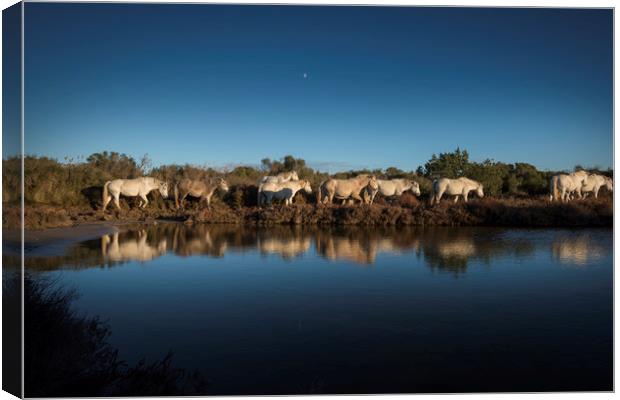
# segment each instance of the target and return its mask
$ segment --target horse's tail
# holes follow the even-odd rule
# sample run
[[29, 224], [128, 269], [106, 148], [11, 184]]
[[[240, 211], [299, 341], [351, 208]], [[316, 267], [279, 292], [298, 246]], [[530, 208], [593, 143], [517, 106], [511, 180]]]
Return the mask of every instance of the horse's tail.
[[259, 183], [257, 191], [257, 206], [260, 207], [261, 205], [261, 195], [262, 183]]
[[429, 202], [431, 206], [435, 203], [434, 202], [437, 190], [436, 191], [436, 186], [438, 183], [438, 179], [434, 179], [431, 184], [430, 194], [430, 198]]
[[103, 210], [104, 212], [106, 208], [109, 195], [109, 192], [108, 187], [111, 182], [112, 181], [108, 181], [104, 183], [102, 193], [102, 198]]
[[559, 176], [555, 175], [551, 177], [550, 182], [550, 199], [551, 201], [559, 199], [558, 181], [558, 177]]

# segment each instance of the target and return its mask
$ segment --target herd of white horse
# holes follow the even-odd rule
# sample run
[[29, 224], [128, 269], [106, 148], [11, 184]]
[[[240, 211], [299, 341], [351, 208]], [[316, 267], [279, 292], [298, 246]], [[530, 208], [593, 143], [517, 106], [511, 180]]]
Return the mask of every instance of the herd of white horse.
[[[379, 193], [385, 197], [397, 197], [410, 190], [416, 197], [421, 194], [419, 184], [413, 180], [403, 179], [382, 180], [373, 175], [363, 174], [347, 179], [330, 178], [320, 183], [317, 189], [317, 204], [331, 204], [336, 200], [345, 204], [350, 201], [359, 203], [372, 204]], [[604, 187], [609, 191], [613, 191], [613, 182], [611, 178], [596, 174], [590, 174], [584, 171], [579, 171], [568, 174], [557, 174], [550, 179], [550, 201], [559, 200], [566, 202], [575, 198], [582, 199], [591, 194], [597, 199], [600, 188]], [[116, 206], [120, 210], [120, 196], [139, 197], [139, 207], [145, 208], [149, 202], [147, 196], [152, 191], [157, 190], [166, 199], [169, 195], [169, 183], [151, 177], [144, 177], [132, 179], [116, 179], [105, 183], [103, 187], [103, 211], [113, 199]], [[300, 179], [295, 170], [272, 176], [264, 176], [258, 183], [257, 206], [270, 205], [275, 200], [283, 201], [285, 205], [291, 205], [297, 192], [302, 190], [309, 194], [313, 192], [309, 180]], [[454, 179], [440, 178], [433, 181], [430, 196], [430, 205], [438, 203], [444, 195], [454, 196], [454, 204], [461, 198], [467, 203], [469, 194], [473, 192], [481, 199], [484, 195], [483, 186], [480, 182], [464, 177]], [[217, 189], [226, 193], [229, 189], [226, 179], [217, 178], [204, 181], [184, 179], [174, 185], [173, 191], [176, 208], [183, 207], [184, 200], [189, 196], [204, 200], [209, 208], [211, 198]]]

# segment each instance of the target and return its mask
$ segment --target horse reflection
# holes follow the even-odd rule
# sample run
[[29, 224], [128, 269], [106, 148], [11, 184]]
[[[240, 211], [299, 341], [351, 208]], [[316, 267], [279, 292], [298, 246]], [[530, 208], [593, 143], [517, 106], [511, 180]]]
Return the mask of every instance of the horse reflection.
[[139, 261], [141, 262], [150, 261], [165, 254], [167, 249], [167, 240], [163, 238], [159, 240], [154, 244], [148, 243], [148, 233], [143, 229], [134, 234], [124, 234], [122, 240], [118, 239], [122, 236], [117, 232], [111, 235], [104, 235], [101, 240], [101, 247], [104, 260], [115, 261]]
[[432, 228], [421, 231], [421, 250], [418, 254], [423, 254], [425, 260], [430, 268], [450, 272], [456, 276], [466, 272], [470, 262], [475, 260], [487, 265], [490, 265], [492, 259], [496, 257], [511, 254], [517, 257], [522, 257], [533, 253], [535, 248], [534, 242], [526, 238], [505, 237], [502, 230], [492, 230], [460, 228], [456, 230], [443, 228]]
[[272, 238], [260, 239], [259, 242], [259, 247], [261, 254], [277, 254], [286, 259], [291, 259], [299, 256], [308, 251], [312, 240], [308, 237], [304, 238]]
[[580, 234], [575, 236], [571, 235], [565, 235], [558, 238], [552, 242], [551, 251], [552, 257], [557, 261], [563, 264], [567, 264], [579, 267], [582, 267], [605, 256], [605, 248], [602, 244], [595, 241], [587, 234]]
[[363, 235], [353, 236], [348, 236], [333, 234], [326, 234], [318, 232], [316, 236], [316, 250], [318, 254], [331, 261], [339, 260], [343, 260], [365, 265], [374, 263], [376, 258], [377, 250], [376, 243]]
[[177, 226], [173, 235], [173, 251], [178, 255], [183, 257], [197, 255], [206, 255], [219, 258], [224, 256], [228, 247], [227, 240], [221, 240], [221, 237], [212, 234], [207, 226], [201, 226], [190, 228], [183, 226]]
[[342, 260], [351, 262], [363, 265], [367, 265], [375, 263], [377, 255], [381, 253], [400, 254], [407, 251], [415, 250], [419, 250], [420, 241], [415, 232], [408, 230], [372, 230], [353, 228], [333, 231], [317, 231], [315, 238], [316, 250], [319, 255], [331, 261]]

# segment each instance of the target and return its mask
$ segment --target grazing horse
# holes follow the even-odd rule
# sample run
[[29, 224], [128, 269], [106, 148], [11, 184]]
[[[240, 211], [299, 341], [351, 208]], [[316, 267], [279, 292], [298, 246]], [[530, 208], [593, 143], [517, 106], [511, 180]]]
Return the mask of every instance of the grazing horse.
[[216, 189], [218, 189], [225, 193], [228, 192], [229, 188], [225, 179], [221, 178], [216, 178], [215, 180], [211, 179], [204, 181], [184, 179], [174, 186], [174, 195], [176, 208], [178, 209], [182, 206], [185, 199], [188, 195], [194, 197], [200, 198], [200, 201], [206, 200], [207, 208], [210, 209], [210, 200]]
[[604, 187], [610, 192], [614, 191], [613, 190], [613, 183], [612, 179], [606, 176], [601, 175], [597, 174], [590, 174], [585, 179], [581, 188], [581, 192], [584, 198], [590, 193], [594, 193], [594, 198], [598, 198], [598, 193], [601, 188]]
[[307, 193], [312, 193], [310, 182], [306, 180], [298, 180], [296, 181], [291, 181], [278, 183], [274, 182], [268, 182], [261, 185], [261, 190], [259, 194], [258, 207], [265, 203], [270, 204], [274, 198], [275, 199], [284, 200], [286, 205], [292, 204], [292, 199], [298, 191], [303, 189]]
[[559, 199], [564, 202], [568, 201], [572, 192], [575, 192], [578, 198], [581, 199], [582, 197], [581, 191], [585, 181], [588, 176], [588, 173], [584, 171], [578, 171], [570, 174], [560, 174], [552, 176], [550, 180], [550, 201], [558, 200]]
[[360, 204], [364, 202], [361, 193], [364, 188], [369, 187], [370, 190], [378, 190], [377, 178], [373, 175], [362, 174], [350, 179], [335, 179], [331, 178], [321, 183], [318, 196], [317, 203], [332, 203], [334, 198], [341, 200], [345, 203], [348, 198], [360, 201]]
[[364, 199], [371, 204], [372, 204], [377, 193], [381, 193], [384, 197], [401, 196], [401, 194], [410, 189], [415, 196], [420, 196], [420, 191], [419, 184], [413, 180], [399, 179], [394, 179], [390, 180], [377, 180], [378, 190], [373, 190], [369, 185], [365, 194], [369, 197]]
[[281, 183], [291, 181], [298, 181], [299, 179], [298, 175], [296, 171], [290, 171], [284, 172], [278, 174], [274, 176], [263, 176], [258, 183], [257, 200], [257, 205], [260, 206], [261, 200], [261, 196], [262, 188], [263, 184], [268, 183]]
[[432, 186], [432, 191], [430, 201], [430, 205], [440, 202], [441, 199], [444, 194], [455, 196], [454, 204], [458, 201], [459, 196], [462, 196], [466, 203], [468, 199], [469, 192], [476, 191], [476, 193], [481, 199], [484, 195], [483, 186], [480, 182], [464, 177], [455, 179], [443, 178], [434, 180]]
[[168, 183], [151, 177], [140, 177], [142, 178], [128, 179], [117, 179], [106, 182], [103, 186], [103, 211], [105, 211], [108, 204], [113, 198], [117, 209], [121, 210], [119, 199], [121, 194], [125, 196], [134, 197], [138, 196], [141, 200], [139, 207], [145, 208], [148, 203], [147, 194], [154, 190], [159, 190], [160, 194], [166, 199], [168, 196]]

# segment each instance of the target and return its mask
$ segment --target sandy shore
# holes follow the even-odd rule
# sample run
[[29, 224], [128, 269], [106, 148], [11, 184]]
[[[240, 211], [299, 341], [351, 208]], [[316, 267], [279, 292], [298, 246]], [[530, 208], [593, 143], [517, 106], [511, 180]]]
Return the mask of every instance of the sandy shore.
[[[52, 228], [41, 230], [26, 230], [24, 248], [26, 256], [42, 257], [43, 256], [60, 256], [65, 254], [67, 248], [72, 245], [86, 240], [97, 239], [104, 235], [116, 232], [120, 230], [119, 225], [108, 222], [101, 222], [99, 223], [87, 223], [70, 227]], [[16, 256], [20, 254], [20, 230], [14, 229], [2, 231], [3, 254]]]

